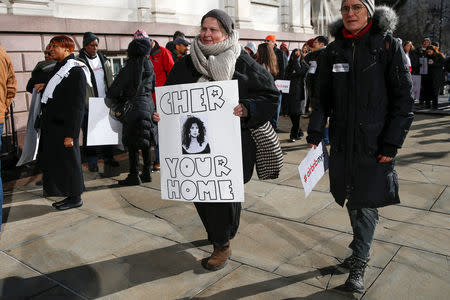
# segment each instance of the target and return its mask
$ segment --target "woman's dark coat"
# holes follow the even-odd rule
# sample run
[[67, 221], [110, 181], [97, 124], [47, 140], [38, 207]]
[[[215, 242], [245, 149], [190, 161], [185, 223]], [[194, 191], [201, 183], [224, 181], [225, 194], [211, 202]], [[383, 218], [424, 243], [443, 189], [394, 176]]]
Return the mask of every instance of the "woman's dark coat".
[[128, 114], [123, 125], [123, 134], [122, 141], [124, 145], [137, 149], [149, 148], [151, 145], [156, 143], [156, 126], [152, 120], [152, 115], [154, 111], [154, 104], [152, 98], [152, 94], [155, 82], [155, 76], [153, 70], [153, 65], [146, 55], [146, 50], [134, 46], [132, 41], [128, 50], [129, 58], [125, 66], [119, 73], [110, 87], [107, 93], [107, 97], [113, 102], [122, 101], [129, 99], [132, 103], [132, 108]]
[[[242, 51], [236, 62], [233, 80], [238, 80], [239, 94], [239, 102], [245, 105], [249, 112], [249, 117], [245, 118], [241, 118], [241, 131], [243, 162], [244, 178], [244, 183], [249, 181], [252, 175], [256, 157], [256, 147], [250, 132], [249, 128], [257, 128], [270, 120], [276, 110], [278, 103], [279, 92], [276, 87], [273, 78], [270, 73], [252, 59], [244, 49]], [[187, 55], [174, 65], [168, 77], [165, 85], [169, 85], [191, 83], [197, 82], [201, 75], [194, 67], [191, 56]]]
[[[359, 39], [345, 39], [342, 34], [343, 22], [339, 21], [333, 26], [336, 40], [327, 47], [325, 56], [319, 65], [319, 101], [315, 104], [308, 131], [308, 143], [317, 144], [322, 140], [324, 127], [327, 117], [330, 117], [330, 141], [331, 145], [330, 162], [330, 188], [335, 199], [341, 206], [348, 199], [347, 207], [352, 208], [372, 208], [399, 203], [397, 174], [394, 169], [394, 161], [387, 163], [380, 163], [376, 160], [378, 155], [393, 157], [402, 145], [413, 120], [412, 108], [414, 101], [412, 95], [412, 82], [404, 52], [400, 41], [392, 37], [389, 32], [394, 29], [397, 18], [393, 10], [386, 7], [378, 7], [375, 12], [371, 29]], [[345, 73], [346, 65], [349, 69]]]
[[288, 107], [288, 111], [290, 115], [300, 115], [302, 112], [302, 108], [301, 101], [305, 100], [305, 96], [304, 83], [305, 76], [308, 71], [308, 65], [302, 60], [298, 60], [296, 55], [295, 59], [292, 57], [294, 54], [293, 52], [286, 71], [286, 79], [290, 80], [290, 84], [289, 93], [287, 96]]
[[444, 84], [445, 76], [444, 65], [445, 59], [439, 54], [435, 53], [435, 55], [431, 56], [426, 56], [428, 60], [432, 60], [434, 64], [428, 64], [428, 75], [422, 75], [423, 84], [422, 84], [424, 88], [428, 90], [431, 89], [440, 89]]
[[[53, 93], [53, 98], [49, 98], [47, 104], [43, 105], [41, 123], [41, 136], [39, 144], [39, 157], [41, 168], [43, 172], [43, 187], [45, 196], [79, 196], [85, 190], [82, 170], [79, 143], [79, 135], [84, 109], [84, 102], [86, 90], [86, 78], [83, 70], [79, 67], [73, 67], [70, 71], [68, 77], [64, 78], [56, 87]], [[75, 59], [72, 53], [71, 55], [56, 65], [54, 70], [49, 79], [66, 63], [68, 59]], [[74, 146], [65, 148], [63, 140], [67, 137], [73, 138]]]

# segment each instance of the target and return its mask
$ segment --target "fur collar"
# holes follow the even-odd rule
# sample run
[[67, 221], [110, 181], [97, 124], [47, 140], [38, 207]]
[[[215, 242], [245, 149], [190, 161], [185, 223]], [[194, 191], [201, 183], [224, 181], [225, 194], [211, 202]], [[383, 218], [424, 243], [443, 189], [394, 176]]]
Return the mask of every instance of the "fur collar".
[[[387, 6], [377, 6], [373, 15], [372, 20], [373, 24], [371, 30], [374, 32], [392, 32], [395, 30], [398, 23], [398, 17], [395, 11], [391, 8]], [[329, 30], [330, 34], [334, 37], [340, 36], [343, 34], [341, 33], [343, 26], [343, 22], [342, 17], [334, 22], [330, 23]]]

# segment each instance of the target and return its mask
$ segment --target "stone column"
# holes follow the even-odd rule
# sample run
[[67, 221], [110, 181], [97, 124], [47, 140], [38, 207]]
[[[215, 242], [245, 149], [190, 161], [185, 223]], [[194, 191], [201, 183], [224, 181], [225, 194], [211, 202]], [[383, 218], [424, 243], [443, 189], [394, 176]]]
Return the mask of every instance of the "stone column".
[[300, 0], [300, 24], [301, 32], [313, 34], [314, 33], [313, 29], [311, 25], [311, 0]]
[[148, 22], [152, 21], [151, 8], [151, 0], [137, 0], [137, 18], [138, 22]]
[[249, 0], [235, 0], [235, 22], [236, 28], [243, 29], [253, 29], [251, 18], [250, 10], [251, 8], [251, 1]]
[[154, 22], [173, 23], [177, 23], [178, 21], [176, 15], [176, 0], [152, 0], [148, 1], [142, 1], [151, 3], [150, 7], [151, 13], [151, 19], [150, 21]]

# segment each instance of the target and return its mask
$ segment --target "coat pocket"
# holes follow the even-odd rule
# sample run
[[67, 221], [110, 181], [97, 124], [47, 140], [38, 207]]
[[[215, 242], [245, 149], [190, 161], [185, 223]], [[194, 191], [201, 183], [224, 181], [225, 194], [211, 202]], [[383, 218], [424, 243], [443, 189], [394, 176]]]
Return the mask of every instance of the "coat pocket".
[[364, 152], [370, 155], [376, 155], [379, 147], [379, 138], [384, 126], [384, 122], [376, 122], [378, 123], [366, 124], [360, 124], [360, 128], [362, 135], [362, 144]]

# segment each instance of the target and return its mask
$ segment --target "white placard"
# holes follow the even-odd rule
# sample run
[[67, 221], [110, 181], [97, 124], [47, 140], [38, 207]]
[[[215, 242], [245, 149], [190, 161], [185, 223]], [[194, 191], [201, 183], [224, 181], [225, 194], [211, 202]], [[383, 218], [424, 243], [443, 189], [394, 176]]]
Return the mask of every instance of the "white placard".
[[314, 74], [316, 73], [317, 65], [318, 67], [317, 62], [318, 61], [310, 61], [309, 64], [310, 66], [308, 72], [310, 74]]
[[413, 96], [415, 100], [418, 99], [420, 99], [421, 81], [421, 76], [419, 75], [412, 75], [413, 87]]
[[277, 89], [284, 93], [288, 94], [289, 93], [290, 85], [290, 81], [288, 80], [276, 80], [275, 82]]
[[237, 80], [231, 81], [219, 81], [156, 87], [157, 110], [162, 120], [158, 124], [159, 145], [161, 168], [161, 199], [194, 202], [244, 202], [244, 194], [240, 118], [233, 114], [234, 107], [238, 105], [239, 97]]
[[420, 66], [421, 64], [420, 70], [420, 74], [423, 75], [427, 75], [428, 73], [428, 59], [425, 57], [421, 57], [423, 58], [419, 58]]
[[105, 104], [104, 98], [98, 98], [91, 97], [89, 100], [88, 131], [87, 136], [87, 146], [112, 145], [122, 145], [122, 124], [118, 121], [112, 118], [109, 113], [110, 109]]
[[328, 169], [328, 165], [329, 159], [326, 147], [321, 142], [315, 149], [311, 148], [304, 160], [301, 162], [298, 168], [300, 176], [304, 189], [305, 193], [305, 197], [307, 197]]
[[26, 134], [23, 148], [21, 156], [16, 166], [20, 166], [26, 164], [35, 160], [37, 156], [39, 146], [40, 132], [40, 128], [38, 131], [34, 128], [36, 120], [40, 112], [41, 98], [41, 94], [37, 92], [34, 87], [30, 104], [30, 109], [28, 117]]

